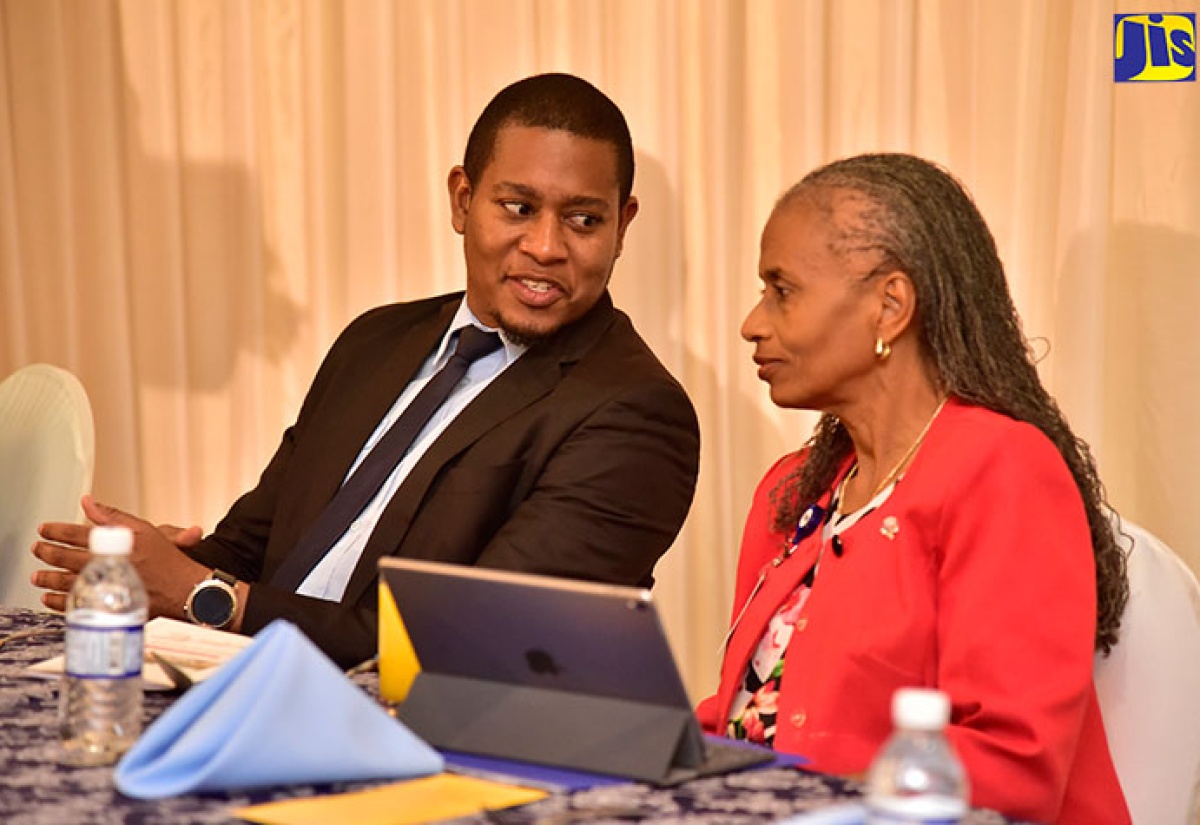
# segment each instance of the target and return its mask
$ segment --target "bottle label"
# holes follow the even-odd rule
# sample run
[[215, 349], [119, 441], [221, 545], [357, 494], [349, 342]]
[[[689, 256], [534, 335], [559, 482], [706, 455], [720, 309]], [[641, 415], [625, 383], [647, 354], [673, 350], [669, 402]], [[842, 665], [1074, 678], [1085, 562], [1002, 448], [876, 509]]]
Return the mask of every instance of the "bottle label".
[[959, 825], [962, 816], [946, 817], [936, 817], [892, 814], [872, 811], [867, 820], [868, 825]]
[[867, 822], [871, 825], [957, 825], [967, 812], [967, 806], [962, 800], [944, 796], [911, 796], [913, 797], [879, 798], [869, 800]]
[[66, 634], [65, 669], [68, 676], [79, 678], [131, 678], [141, 676], [143, 656], [143, 626], [145, 611], [116, 615], [94, 611], [75, 610], [69, 615]]

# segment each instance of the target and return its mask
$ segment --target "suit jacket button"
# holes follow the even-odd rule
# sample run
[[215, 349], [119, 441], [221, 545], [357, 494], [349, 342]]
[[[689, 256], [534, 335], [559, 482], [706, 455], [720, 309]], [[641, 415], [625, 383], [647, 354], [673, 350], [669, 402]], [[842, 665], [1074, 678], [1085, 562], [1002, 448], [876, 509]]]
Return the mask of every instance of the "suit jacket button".
[[794, 624], [794, 630], [798, 632], [804, 631], [807, 625], [807, 618], [801, 617]]
[[791, 714], [790, 721], [794, 727], [799, 728], [805, 724], [806, 720], [806, 714], [801, 711], [797, 711]]

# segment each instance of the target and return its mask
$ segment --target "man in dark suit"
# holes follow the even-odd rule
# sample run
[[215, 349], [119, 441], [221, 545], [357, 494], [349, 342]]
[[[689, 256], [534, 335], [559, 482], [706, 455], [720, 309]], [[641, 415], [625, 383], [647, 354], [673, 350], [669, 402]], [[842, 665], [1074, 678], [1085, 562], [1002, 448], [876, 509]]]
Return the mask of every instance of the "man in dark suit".
[[[448, 181], [453, 228], [464, 238], [467, 292], [373, 309], [351, 323], [325, 357], [298, 416], [254, 489], [241, 497], [211, 535], [158, 527], [85, 497], [85, 513], [96, 524], [127, 524], [135, 530], [135, 561], [151, 595], [151, 614], [179, 617], [252, 634], [277, 617], [292, 620], [342, 665], [369, 657], [375, 650], [377, 559], [389, 554], [628, 584], [651, 584], [654, 565], [675, 538], [692, 499], [698, 466], [699, 430], [690, 401], [608, 297], [607, 283], [638, 205], [631, 193], [634, 163], [631, 139], [621, 111], [592, 85], [570, 75], [539, 75], [513, 84], [494, 97], [471, 132], [463, 165], [452, 169]], [[310, 528], [454, 349], [467, 326], [500, 332], [496, 348], [479, 357], [421, 430], [380, 488], [331, 545], [299, 565]], [[85, 560], [87, 526], [48, 523], [33, 552], [53, 568], [34, 574], [47, 605], [58, 609]]]

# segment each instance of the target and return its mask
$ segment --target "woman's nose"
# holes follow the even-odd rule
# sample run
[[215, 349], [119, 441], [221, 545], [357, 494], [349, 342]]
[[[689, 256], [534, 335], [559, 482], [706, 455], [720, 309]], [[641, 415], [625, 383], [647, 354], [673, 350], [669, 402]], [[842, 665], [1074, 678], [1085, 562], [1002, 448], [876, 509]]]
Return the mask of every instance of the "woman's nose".
[[741, 337], [745, 340], [752, 343], [766, 336], [763, 327], [763, 312], [762, 299], [760, 299], [751, 309], [743, 321], [740, 330]]

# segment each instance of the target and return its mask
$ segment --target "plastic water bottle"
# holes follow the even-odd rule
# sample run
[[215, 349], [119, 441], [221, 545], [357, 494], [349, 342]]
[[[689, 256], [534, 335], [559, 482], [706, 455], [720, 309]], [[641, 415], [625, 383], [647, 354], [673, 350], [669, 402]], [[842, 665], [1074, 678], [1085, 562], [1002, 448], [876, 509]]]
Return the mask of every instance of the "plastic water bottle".
[[89, 544], [92, 556], [73, 586], [67, 599], [65, 664], [60, 697], [59, 729], [64, 751], [63, 762], [76, 765], [101, 765], [114, 763], [140, 736], [143, 698], [141, 675], [143, 656], [143, 633], [148, 611], [147, 593], [129, 557], [134, 542], [130, 529], [122, 527], [95, 527], [90, 531]]
[[878, 754], [867, 775], [868, 825], [954, 825], [968, 812], [969, 786], [962, 766], [943, 733], [949, 718], [950, 704], [946, 694], [938, 690], [901, 688], [893, 695], [892, 714], [895, 731]]

